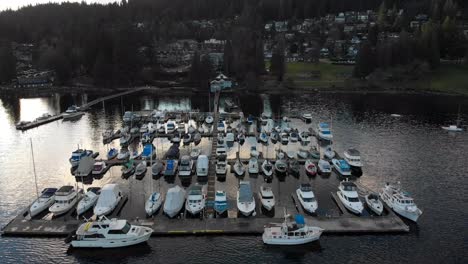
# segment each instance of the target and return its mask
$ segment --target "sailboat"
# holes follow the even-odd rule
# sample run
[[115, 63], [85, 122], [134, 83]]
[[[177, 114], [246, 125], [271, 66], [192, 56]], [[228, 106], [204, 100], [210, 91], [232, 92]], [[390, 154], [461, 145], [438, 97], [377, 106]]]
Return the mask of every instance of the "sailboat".
[[457, 121], [455, 125], [443, 126], [442, 125], [442, 129], [453, 132], [459, 132], [463, 131], [463, 129], [460, 125], [460, 105], [458, 108], [458, 114]]
[[[147, 200], [145, 204], [145, 209], [146, 213], [148, 216], [152, 216], [161, 206], [163, 201], [162, 196], [160, 192], [153, 192], [153, 181], [152, 183], [150, 179], [150, 195]], [[151, 153], [150, 157], [150, 164], [152, 164], [153, 160], [152, 162], [153, 153]], [[153, 178], [149, 177], [147, 178], [151, 179]]]

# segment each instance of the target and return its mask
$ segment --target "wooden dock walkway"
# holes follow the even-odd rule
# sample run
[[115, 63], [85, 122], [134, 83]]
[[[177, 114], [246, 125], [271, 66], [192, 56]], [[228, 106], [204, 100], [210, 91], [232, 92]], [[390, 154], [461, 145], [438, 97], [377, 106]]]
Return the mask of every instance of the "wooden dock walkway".
[[127, 95], [141, 91], [148, 89], [150, 89], [150, 87], [137, 87], [139, 88], [132, 89], [122, 92], [99, 98], [91, 101], [80, 106], [79, 109], [82, 111], [84, 111], [97, 104], [101, 102], [115, 98], [122, 96]]
[[63, 116], [62, 114], [58, 114], [45, 119], [37, 120], [27, 123], [23, 125], [17, 125], [15, 129], [20, 130], [24, 131], [30, 129], [46, 124], [63, 118]]

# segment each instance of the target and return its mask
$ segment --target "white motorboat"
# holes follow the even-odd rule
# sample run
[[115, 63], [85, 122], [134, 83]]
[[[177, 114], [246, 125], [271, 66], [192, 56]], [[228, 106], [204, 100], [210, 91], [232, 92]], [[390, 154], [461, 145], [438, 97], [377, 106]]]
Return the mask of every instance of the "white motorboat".
[[148, 216], [152, 216], [161, 206], [163, 201], [162, 196], [159, 192], [153, 192], [148, 198], [145, 203], [145, 211]]
[[227, 192], [218, 190], [217, 192], [216, 190], [215, 197], [214, 210], [220, 215], [227, 211], [228, 208], [227, 199], [226, 193]]
[[121, 194], [119, 186], [116, 184], [105, 184], [102, 189], [95, 207], [93, 211], [96, 216], [101, 216], [110, 214], [117, 206], [121, 200], [122, 198], [122, 194]]
[[122, 175], [123, 178], [127, 178], [132, 175], [133, 175], [135, 171], [135, 167], [134, 162], [133, 160], [130, 160], [124, 164], [121, 169]]
[[60, 189], [55, 192], [55, 200], [54, 204], [50, 207], [49, 208], [49, 212], [55, 215], [56, 216], [62, 215], [66, 213], [72, 209], [78, 202], [81, 197], [81, 193], [78, 191], [72, 186], [62, 186]]
[[83, 199], [81, 199], [78, 203], [76, 210], [77, 211], [77, 215], [81, 215], [93, 207], [94, 207], [97, 202], [98, 199], [100, 194], [101, 188], [97, 187], [90, 187], [84, 195]]
[[299, 136], [300, 141], [305, 145], [309, 144], [311, 141], [310, 137], [310, 133], [306, 131], [304, 131], [300, 133]]
[[256, 146], [251, 146], [250, 152], [250, 156], [253, 157], [258, 158], [259, 156], [259, 151], [258, 151]]
[[75, 167], [79, 165], [80, 161], [82, 158], [91, 156], [93, 153], [93, 151], [89, 150], [78, 149], [72, 152], [72, 156], [70, 157], [69, 161], [72, 167]]
[[218, 159], [216, 162], [216, 174], [221, 175], [225, 175], [227, 172], [227, 163], [225, 159]]
[[192, 141], [192, 135], [188, 133], [184, 135], [183, 138], [183, 144], [187, 145], [191, 143]]
[[318, 124], [317, 135], [318, 133], [319, 139], [330, 141], [333, 139], [332, 131], [331, 133], [330, 127], [327, 123], [322, 122]]
[[233, 167], [234, 171], [237, 176], [241, 176], [244, 175], [245, 171], [245, 167], [244, 166], [240, 160], [241, 159], [237, 159]]
[[249, 174], [258, 174], [259, 172], [259, 167], [257, 158], [253, 157], [251, 158], [250, 159], [248, 165], [248, 170]]
[[266, 176], [264, 177], [271, 177], [273, 173], [273, 166], [271, 162], [269, 160], [265, 159], [261, 166], [263, 174]]
[[312, 121], [312, 115], [309, 113], [304, 113], [301, 117], [302, 120], [306, 123], [311, 123]]
[[40, 196], [36, 199], [29, 209], [29, 214], [31, 218], [37, 215], [50, 207], [54, 204], [55, 200], [55, 194], [57, 190], [56, 188], [47, 188], [42, 191]]
[[125, 160], [129, 158], [130, 157], [130, 153], [127, 148], [122, 148], [117, 156], [117, 159], [120, 160]]
[[147, 166], [146, 161], [141, 161], [136, 167], [135, 172], [135, 176], [138, 178], [143, 178], [145, 175], [147, 171]]
[[167, 190], [166, 198], [164, 203], [163, 210], [166, 215], [171, 218], [177, 215], [181, 210], [184, 205], [186, 191], [182, 188], [177, 185]]
[[234, 143], [235, 139], [234, 133], [230, 132], [231, 133], [227, 133], [225, 139], [225, 140], [227, 147], [232, 147]]
[[201, 139], [201, 134], [198, 132], [197, 132], [193, 135], [192, 139], [193, 137], [193, 141], [195, 145], [198, 145], [201, 141], [202, 137]]
[[[193, 126], [191, 122], [189, 121], [190, 124], [188, 128], [187, 127], [187, 132], [191, 134], [195, 132], [196, 131], [198, 130]], [[192, 122], [194, 122], [193, 120]]]
[[270, 211], [274, 208], [275, 204], [275, 199], [272, 188], [263, 185], [260, 187], [259, 198], [260, 200], [262, 205], [266, 210]]
[[286, 151], [286, 155], [288, 158], [289, 159], [294, 159], [296, 155], [296, 152], [291, 150], [292, 151]]
[[193, 215], [197, 215], [199, 213], [204, 209], [205, 205], [206, 196], [203, 192], [202, 186], [198, 185], [194, 185], [189, 189], [187, 193], [187, 197], [185, 207], [187, 211]]
[[315, 196], [311, 186], [309, 183], [305, 183], [307, 184], [301, 184], [299, 188], [296, 191], [297, 196], [300, 203], [304, 209], [306, 211], [310, 213], [315, 213], [318, 207], [318, 204]]
[[463, 128], [459, 127], [456, 125], [450, 125], [448, 126], [442, 126], [442, 129], [453, 132], [459, 132], [463, 131]]
[[365, 196], [365, 200], [367, 205], [375, 214], [380, 215], [382, 214], [383, 210], [383, 205], [379, 198], [378, 194], [372, 193], [369, 194]]
[[281, 224], [277, 223], [273, 223], [265, 225], [263, 234], [262, 239], [265, 244], [274, 245], [299, 245], [309, 243], [315, 241], [319, 239], [324, 230], [322, 228], [313, 226], [309, 226], [305, 224], [305, 218], [301, 215], [295, 215], [295, 221], [293, 221], [291, 216], [285, 214], [285, 221]]
[[179, 169], [178, 173], [179, 177], [183, 177], [190, 176], [192, 172], [193, 162], [193, 160], [189, 157], [191, 156], [184, 155], [186, 156], [182, 156], [180, 162]]
[[297, 142], [298, 142], [299, 138], [299, 133], [298, 135], [297, 131], [292, 131], [290, 134], [289, 141], [294, 143]]
[[103, 173], [107, 170], [107, 164], [105, 162], [101, 161], [96, 161], [98, 162], [95, 162], [93, 167], [92, 174], [95, 175], [99, 175]]
[[169, 134], [174, 133], [177, 129], [177, 125], [173, 120], [172, 122], [171, 120], [166, 123], [166, 134]]
[[143, 134], [144, 133], [148, 132], [148, 125], [146, 124], [144, 124], [140, 127], [139, 132]]
[[102, 216], [98, 221], [82, 223], [71, 240], [71, 246], [77, 248], [114, 248], [131, 246], [145, 242], [149, 239], [153, 231], [152, 229], [148, 227], [132, 225], [125, 220], [112, 219], [110, 220]]
[[301, 148], [297, 151], [297, 154], [298, 158], [302, 159], [306, 159], [309, 158], [310, 152], [308, 150]]
[[288, 133], [283, 132], [283, 133], [280, 134], [280, 139], [282, 144], [285, 145], [289, 143], [289, 137]]
[[330, 174], [332, 170], [329, 162], [322, 159], [320, 159], [317, 166], [318, 168], [318, 173], [322, 175], [329, 174]]
[[336, 159], [332, 159], [332, 162], [333, 166], [338, 173], [343, 176], [350, 176], [351, 174], [351, 170], [349, 165], [345, 160], [341, 159], [340, 160]]
[[212, 116], [210, 115], [208, 115], [205, 119], [205, 123], [208, 124], [212, 124], [214, 120]]
[[227, 156], [226, 147], [225, 149], [224, 145], [218, 145], [216, 149], [216, 156], [219, 158], [226, 158]]
[[240, 213], [241, 212], [244, 216], [248, 216], [250, 215], [254, 212], [255, 208], [255, 199], [254, 199], [250, 183], [249, 181], [240, 181], [239, 185], [239, 189], [237, 193], [237, 207]]
[[186, 123], [182, 121], [179, 121], [177, 124], [177, 132], [182, 133], [180, 134], [186, 133]]
[[152, 176], [159, 176], [164, 171], [164, 167], [165, 167], [163, 163], [161, 161], [157, 160], [156, 160], [152, 166], [151, 170], [152, 172]]
[[346, 180], [341, 182], [338, 188], [337, 195], [343, 205], [350, 211], [356, 214], [361, 214], [364, 208], [362, 203], [358, 196], [357, 187], [354, 183]]
[[350, 166], [351, 170], [353, 173], [362, 174], [362, 165], [363, 167], [361, 160], [360, 153], [358, 150], [354, 149], [349, 149], [344, 152], [344, 158], [346, 161]]
[[281, 159], [278, 160], [277, 159], [274, 166], [277, 173], [278, 174], [282, 175], [286, 173], [288, 168], [288, 165], [285, 160]]
[[209, 168], [209, 161], [208, 156], [204, 155], [200, 155], [197, 160], [196, 167], [196, 173], [197, 177], [206, 177], [208, 176]]
[[193, 148], [190, 153], [190, 155], [191, 159], [196, 160], [201, 153], [201, 150], [198, 148]]
[[379, 195], [383, 202], [387, 204], [390, 208], [398, 214], [406, 218], [416, 222], [422, 213], [422, 211], [418, 208], [413, 199], [409, 193], [404, 191], [398, 186], [387, 183], [384, 188], [381, 189]]
[[306, 173], [311, 176], [315, 176], [317, 173], [317, 167], [313, 161], [309, 159], [305, 161], [305, 165], [304, 165]]
[[335, 156], [335, 152], [332, 148], [330, 144], [329, 146], [326, 147], [324, 153], [324, 157], [328, 159], [333, 159]]
[[223, 121], [219, 121], [217, 127], [217, 131], [220, 132], [225, 132], [225, 125]]

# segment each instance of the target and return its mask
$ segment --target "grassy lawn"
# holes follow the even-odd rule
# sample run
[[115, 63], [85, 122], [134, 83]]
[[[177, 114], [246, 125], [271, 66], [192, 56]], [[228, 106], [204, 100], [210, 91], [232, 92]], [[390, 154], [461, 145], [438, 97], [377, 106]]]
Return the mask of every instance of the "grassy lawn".
[[[291, 78], [296, 86], [303, 88], [321, 88], [334, 86], [342, 86], [346, 75], [347, 76], [351, 75], [354, 67], [352, 66], [336, 65], [325, 63], [318, 63], [292, 62], [286, 64], [286, 78]], [[314, 78], [306, 77], [311, 73], [320, 71], [320, 78]]]
[[442, 65], [430, 76], [430, 85], [429, 89], [436, 91], [458, 93], [468, 95], [468, 66], [464, 65]]

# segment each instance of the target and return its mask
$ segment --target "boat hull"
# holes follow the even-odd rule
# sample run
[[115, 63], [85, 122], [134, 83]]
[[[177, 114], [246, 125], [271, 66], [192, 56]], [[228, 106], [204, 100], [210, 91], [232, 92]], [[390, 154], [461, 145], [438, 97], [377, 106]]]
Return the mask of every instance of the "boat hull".
[[267, 235], [263, 234], [262, 237], [264, 244], [273, 245], [300, 245], [313, 242], [319, 240], [320, 236], [322, 232], [321, 231], [318, 235], [314, 235], [303, 238], [291, 239], [287, 239], [269, 238]]
[[90, 241], [92, 240], [75, 240], [71, 242], [71, 246], [75, 248], [115, 248], [132, 246], [138, 244], [146, 242], [151, 236], [152, 232], [149, 232], [136, 238], [108, 239], [101, 239]]
[[30, 217], [33, 217], [39, 214], [50, 207], [54, 203], [54, 199], [48, 199], [47, 201], [41, 202], [37, 202], [37, 201], [33, 203], [29, 210]]

